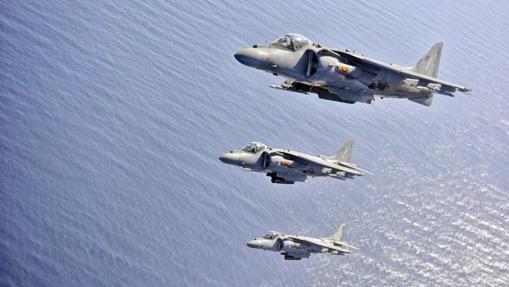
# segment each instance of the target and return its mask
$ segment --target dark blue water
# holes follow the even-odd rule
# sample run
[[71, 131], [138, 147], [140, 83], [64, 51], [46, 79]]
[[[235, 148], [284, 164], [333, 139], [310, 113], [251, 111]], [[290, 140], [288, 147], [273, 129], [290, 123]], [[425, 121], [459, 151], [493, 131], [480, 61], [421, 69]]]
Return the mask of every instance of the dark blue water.
[[[0, 5], [0, 286], [205, 286], [243, 285], [446, 286], [507, 286], [509, 279], [509, 116], [507, 71], [509, 52], [509, 5], [503, 1], [444, 1], [372, 3], [368, 1], [237, 2], [193, 1], [87, 1], [4, 1]], [[414, 64], [435, 42], [445, 41], [439, 77], [474, 88], [472, 94], [454, 97], [436, 96], [431, 109], [405, 100], [384, 99], [372, 105], [347, 105], [271, 89], [267, 86], [284, 80], [243, 66], [232, 57], [235, 50], [271, 39], [287, 32], [298, 32], [325, 46], [353, 49], [374, 58], [403, 65]], [[292, 186], [273, 185], [263, 174], [246, 173], [218, 161], [219, 154], [253, 140], [316, 154], [331, 154], [349, 138], [357, 139], [352, 159], [375, 175], [344, 182], [320, 178]], [[245, 242], [270, 230], [321, 236], [329, 235], [343, 222], [347, 224], [346, 239], [361, 251], [345, 258], [320, 256], [297, 262], [286, 262], [276, 254], [246, 248]]]

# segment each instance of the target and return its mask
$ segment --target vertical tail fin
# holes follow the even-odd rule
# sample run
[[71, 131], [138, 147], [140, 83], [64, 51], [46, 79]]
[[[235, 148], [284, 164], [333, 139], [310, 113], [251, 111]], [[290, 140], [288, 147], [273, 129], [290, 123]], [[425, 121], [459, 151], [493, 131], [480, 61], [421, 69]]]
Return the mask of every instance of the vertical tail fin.
[[330, 238], [331, 239], [335, 241], [341, 241], [343, 237], [344, 230], [345, 224], [342, 224], [338, 229]]
[[410, 68], [411, 71], [436, 78], [438, 74], [438, 70], [443, 46], [443, 42], [441, 42], [434, 45], [425, 56], [420, 59], [415, 65]]
[[339, 161], [346, 162], [350, 162], [351, 159], [352, 147], [354, 143], [354, 140], [350, 140], [339, 149], [336, 154], [334, 158], [335, 159]]

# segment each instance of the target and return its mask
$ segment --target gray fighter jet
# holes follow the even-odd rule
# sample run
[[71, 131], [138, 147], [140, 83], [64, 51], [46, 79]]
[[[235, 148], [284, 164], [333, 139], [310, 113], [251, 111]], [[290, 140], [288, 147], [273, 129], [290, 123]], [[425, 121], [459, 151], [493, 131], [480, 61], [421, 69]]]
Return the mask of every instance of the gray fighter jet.
[[344, 223], [332, 236], [324, 238], [318, 238], [296, 235], [288, 235], [277, 232], [270, 232], [262, 237], [247, 242], [248, 247], [279, 252], [283, 255], [285, 260], [299, 260], [303, 258], [308, 258], [313, 253], [318, 253], [330, 255], [343, 255], [352, 253], [353, 250], [359, 250], [346, 242], [342, 241], [344, 230]]
[[287, 184], [292, 184], [297, 181], [304, 182], [308, 176], [314, 177], [323, 176], [344, 180], [356, 176], [360, 176], [370, 173], [350, 162], [351, 158], [352, 146], [355, 141], [349, 141], [333, 156], [314, 156], [286, 149], [272, 148], [261, 143], [255, 142], [249, 144], [239, 150], [233, 150], [223, 155], [219, 159], [225, 163], [240, 166], [247, 171], [263, 172], [270, 176], [272, 183]]
[[372, 103], [375, 97], [406, 98], [417, 103], [427, 106], [431, 105], [434, 92], [452, 97], [455, 91], [468, 92], [472, 90], [463, 86], [437, 79], [438, 70], [443, 44], [439, 43], [435, 44], [426, 55], [413, 66], [405, 67], [394, 64], [389, 64], [365, 57], [352, 51], [327, 48], [312, 42], [300, 34], [290, 33], [279, 38], [269, 44], [255, 45], [251, 48], [243, 49], [235, 53], [235, 58], [240, 62], [245, 65], [286, 77], [286, 81], [280, 85], [272, 85], [273, 88], [302, 93], [316, 93], [319, 98], [352, 104], [356, 102]]

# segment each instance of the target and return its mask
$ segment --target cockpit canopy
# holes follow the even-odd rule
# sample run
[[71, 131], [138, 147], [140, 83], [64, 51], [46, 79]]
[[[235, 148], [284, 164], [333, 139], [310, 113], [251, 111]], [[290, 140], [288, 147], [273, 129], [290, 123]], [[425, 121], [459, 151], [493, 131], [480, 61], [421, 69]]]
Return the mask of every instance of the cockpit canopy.
[[293, 50], [294, 51], [299, 50], [313, 43], [310, 40], [303, 36], [299, 34], [293, 33], [289, 33], [274, 40], [270, 45], [274, 47]]
[[262, 237], [265, 239], [273, 240], [275, 239], [279, 236], [281, 235], [281, 234], [277, 232], [272, 231], [270, 232], [269, 232]]
[[262, 150], [266, 148], [267, 148], [267, 146], [261, 143], [257, 142], [252, 142], [243, 147], [242, 150], [243, 151], [251, 153], [257, 153]]

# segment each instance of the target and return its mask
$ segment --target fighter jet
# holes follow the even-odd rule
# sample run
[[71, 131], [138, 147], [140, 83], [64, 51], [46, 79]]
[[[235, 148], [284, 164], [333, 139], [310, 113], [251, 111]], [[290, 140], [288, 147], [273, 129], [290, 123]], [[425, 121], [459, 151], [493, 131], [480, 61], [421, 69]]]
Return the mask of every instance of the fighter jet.
[[308, 176], [315, 177], [324, 176], [342, 180], [364, 175], [370, 173], [350, 162], [351, 158], [352, 147], [354, 140], [347, 142], [334, 156], [314, 156], [287, 149], [274, 148], [268, 147], [262, 143], [254, 142], [248, 144], [239, 150], [233, 150], [223, 155], [219, 159], [225, 163], [240, 166], [247, 171], [262, 172], [271, 177], [271, 182], [281, 184], [292, 184], [296, 182], [304, 182]]
[[375, 97], [406, 98], [417, 103], [427, 106], [431, 106], [434, 92], [453, 97], [455, 91], [468, 92], [472, 89], [460, 85], [437, 79], [438, 69], [443, 46], [443, 42], [435, 44], [426, 55], [419, 60], [414, 66], [406, 67], [394, 64], [389, 64], [366, 57], [353, 51], [327, 48], [313, 42], [301, 35], [293, 33], [289, 33], [268, 44], [259, 44], [249, 48], [239, 50], [234, 56], [242, 64], [288, 78], [285, 82], [279, 85], [272, 85], [273, 88], [306, 94], [311, 93], [317, 94], [319, 98], [329, 100], [352, 104], [356, 102], [373, 103]]
[[320, 253], [330, 255], [343, 255], [352, 253], [353, 250], [359, 250], [346, 242], [342, 241], [344, 230], [344, 223], [332, 236], [324, 238], [318, 238], [296, 235], [288, 235], [273, 231], [268, 233], [262, 237], [247, 242], [248, 247], [279, 252], [283, 255], [285, 260], [299, 260], [303, 258], [308, 258], [313, 253]]

